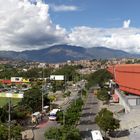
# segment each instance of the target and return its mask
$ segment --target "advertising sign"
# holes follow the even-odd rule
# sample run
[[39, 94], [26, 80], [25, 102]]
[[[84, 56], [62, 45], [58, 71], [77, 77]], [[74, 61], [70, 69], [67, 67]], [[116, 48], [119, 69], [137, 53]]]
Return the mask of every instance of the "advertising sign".
[[64, 75], [50, 75], [50, 80], [64, 80]]
[[0, 97], [15, 98], [23, 98], [23, 94], [19, 94], [11, 93], [0, 93]]
[[22, 79], [24, 78], [20, 77], [11, 77], [11, 82], [22, 82]]

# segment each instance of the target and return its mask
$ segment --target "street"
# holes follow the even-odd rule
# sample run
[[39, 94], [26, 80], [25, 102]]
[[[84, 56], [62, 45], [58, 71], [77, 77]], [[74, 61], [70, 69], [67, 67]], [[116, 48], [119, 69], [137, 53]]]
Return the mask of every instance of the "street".
[[[93, 91], [91, 92], [89, 92], [88, 96], [82, 111], [79, 124], [78, 127], [81, 133], [82, 138], [86, 138], [86, 140], [92, 140], [89, 138], [91, 138], [90, 134], [90, 130], [95, 129], [97, 129], [97, 126], [94, 121], [95, 116], [98, 111], [98, 104], [97, 100], [93, 95]], [[51, 127], [58, 126], [57, 122], [55, 121], [49, 121], [49, 120], [45, 122], [40, 125], [38, 125], [38, 127], [33, 130], [34, 134], [34, 139], [37, 140], [45, 140], [44, 134], [47, 129]], [[72, 91], [72, 93], [71, 98], [70, 96], [66, 104], [63, 104], [62, 109], [65, 110], [69, 106], [71, 102], [78, 98], [78, 92], [76, 91]], [[79, 84], [85, 86], [81, 83], [84, 83], [82, 82]], [[70, 89], [73, 90], [73, 89], [74, 88]]]
[[87, 99], [82, 111], [79, 123], [79, 125], [77, 126], [79, 129], [83, 140], [91, 140], [91, 130], [99, 129], [95, 122], [95, 117], [98, 111], [98, 103], [96, 98], [93, 94], [93, 90], [92, 92], [89, 92]]
[[43, 124], [42, 123], [42, 127], [40, 124], [38, 129], [38, 127], [33, 130], [34, 136], [34, 140], [45, 140], [44, 134], [47, 129], [53, 126], [57, 126], [57, 122], [55, 121], [51, 121], [47, 120], [49, 121]]

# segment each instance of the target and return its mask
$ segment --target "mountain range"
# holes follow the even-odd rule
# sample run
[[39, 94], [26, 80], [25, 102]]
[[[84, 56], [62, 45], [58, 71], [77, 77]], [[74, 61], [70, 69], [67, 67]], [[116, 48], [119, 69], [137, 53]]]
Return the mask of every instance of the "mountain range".
[[64, 62], [68, 60], [73, 60], [90, 59], [104, 59], [119, 58], [134, 57], [137, 55], [133, 55], [124, 51], [112, 49], [110, 49], [106, 47], [99, 47], [87, 48], [74, 46], [68, 45], [56, 45], [48, 48], [37, 50], [31, 50], [19, 52], [13, 51], [0, 51], [0, 58], [12, 59], [16, 60], [26, 60], [33, 61], [44, 62], [53, 63]]

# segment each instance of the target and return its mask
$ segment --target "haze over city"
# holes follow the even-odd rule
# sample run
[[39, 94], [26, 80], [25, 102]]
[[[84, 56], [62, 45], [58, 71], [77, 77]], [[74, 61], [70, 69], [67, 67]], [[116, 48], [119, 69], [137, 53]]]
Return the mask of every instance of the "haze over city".
[[85, 47], [94, 47], [103, 46], [114, 49], [118, 49], [123, 50], [128, 52], [139, 53], [140, 51], [140, 23], [138, 19], [139, 17], [138, 13], [140, 12], [139, 7], [139, 1], [137, 0], [130, 1], [126, 0], [121, 1], [121, 0], [114, 1], [110, 0], [71, 0], [61, 0], [57, 1], [47, 0], [42, 2], [41, 0], [9, 0], [5, 1], [0, 1], [0, 50], [12, 50], [17, 51], [39, 49], [48, 47], [57, 44], [66, 44]]

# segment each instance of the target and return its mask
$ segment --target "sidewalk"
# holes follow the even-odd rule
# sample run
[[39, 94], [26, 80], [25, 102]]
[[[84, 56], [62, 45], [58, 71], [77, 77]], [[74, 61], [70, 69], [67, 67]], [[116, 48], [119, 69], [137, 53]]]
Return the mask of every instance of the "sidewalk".
[[30, 140], [33, 140], [34, 137], [32, 129], [28, 129], [30, 130], [26, 130], [21, 133], [22, 135], [22, 140], [28, 140], [26, 139]]

